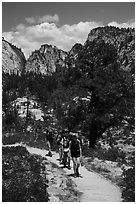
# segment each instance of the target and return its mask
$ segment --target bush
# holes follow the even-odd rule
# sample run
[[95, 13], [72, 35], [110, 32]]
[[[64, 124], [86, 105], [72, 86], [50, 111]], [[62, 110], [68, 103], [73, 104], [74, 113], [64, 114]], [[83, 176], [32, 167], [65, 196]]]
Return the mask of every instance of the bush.
[[50, 199], [48, 199], [47, 186], [47, 182], [45, 172], [45, 167], [42, 161], [41, 157], [34, 155], [30, 155], [26, 148], [17, 146], [18, 147], [3, 147], [2, 174], [3, 181], [2, 184], [2, 201], [5, 202], [46, 202]]
[[135, 202], [135, 167], [131, 168], [127, 170], [124, 170], [123, 175], [124, 179], [123, 177], [123, 184], [124, 188], [122, 193], [122, 197], [124, 202]]
[[92, 157], [97, 157], [102, 160], [114, 161], [114, 162], [121, 159], [123, 160], [125, 157], [125, 153], [118, 150], [118, 149], [114, 147], [112, 148], [107, 149], [109, 150], [105, 149], [102, 149], [102, 148], [94, 150], [94, 151], [92, 150], [89, 155], [91, 156], [92, 153]]
[[13, 132], [15, 133], [10, 133], [8, 137], [4, 135], [4, 132], [3, 135], [2, 142], [4, 145], [9, 144], [13, 144], [21, 142], [23, 138], [23, 133], [21, 132]]

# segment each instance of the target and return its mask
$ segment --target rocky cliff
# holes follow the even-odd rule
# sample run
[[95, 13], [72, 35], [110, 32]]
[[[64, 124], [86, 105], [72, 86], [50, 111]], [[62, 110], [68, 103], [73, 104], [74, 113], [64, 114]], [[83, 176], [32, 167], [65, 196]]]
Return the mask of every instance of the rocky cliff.
[[90, 32], [84, 46], [89, 47], [87, 46], [93, 42], [95, 42], [95, 44], [99, 44], [99, 43], [103, 42], [108, 45], [112, 45], [117, 51], [118, 56], [116, 60], [122, 64], [121, 68], [122, 68], [126, 71], [133, 71], [133, 67], [135, 62], [135, 29], [133, 28], [121, 28], [110, 26], [105, 26], [107, 27], [102, 27], [96, 28], [90, 31]]
[[62, 50], [57, 48], [57, 47], [50, 45], [44, 44], [44, 46], [43, 44], [39, 50], [35, 50], [28, 59], [26, 63], [26, 72], [34, 72], [38, 74], [40, 73], [45, 75], [49, 75], [56, 71], [58, 66], [62, 66], [61, 67], [65, 66], [65, 61], [67, 56], [67, 52], [66, 52]]
[[5, 73], [9, 73], [9, 74], [13, 73], [18, 74], [16, 73], [20, 74], [24, 71], [25, 67], [25, 61], [26, 63], [25, 57], [23, 53], [20, 49], [8, 42], [2, 38], [2, 71]]
[[83, 46], [82, 44], [78, 43], [76, 43], [71, 49], [69, 52], [70, 59], [71, 58], [75, 60], [77, 59], [78, 53], [82, 50]]
[[[134, 72], [135, 54], [135, 30], [131, 28], [119, 28], [111, 26], [106, 26], [104, 27], [99, 27], [92, 30], [90, 32], [86, 41], [84, 45], [77, 43], [73, 46], [69, 52], [65, 52], [61, 50], [54, 46], [45, 44], [46, 45], [42, 45], [40, 49], [33, 52], [27, 61], [26, 66], [26, 72], [30, 72], [31, 71], [37, 73], [41, 73], [45, 75], [47, 75], [53, 73], [58, 70], [63, 70], [69, 68], [70, 66], [74, 68], [81, 58], [83, 54], [84, 53], [88, 54], [88, 58], [90, 58], [91, 53], [95, 48], [96, 47], [101, 45], [107, 45], [112, 47], [116, 52], [117, 56], [116, 58], [117, 62], [119, 62], [121, 69], [125, 69], [123, 70], [128, 71]], [[105, 50], [104, 49], [104, 53], [109, 51]]]
[[[26, 63], [25, 72], [32, 72], [38, 74], [40, 73], [46, 75], [50, 75], [58, 70], [62, 70], [66, 69], [71, 66], [71, 67], [75, 67], [77, 62], [83, 57], [83, 53], [88, 54], [88, 58], [91, 58], [91, 53], [99, 44], [103, 46], [103, 44], [112, 46], [116, 50], [117, 56], [117, 60], [120, 64], [121, 69], [128, 71], [134, 72], [135, 56], [135, 30], [131, 28], [125, 29], [127, 28], [118, 28], [110, 26], [100, 27], [91, 30], [86, 41], [84, 45], [76, 43], [68, 53], [60, 49], [55, 46], [45, 44], [41, 46], [39, 50], [36, 50], [31, 54]], [[20, 73], [24, 70], [25, 60], [24, 54], [17, 48], [3, 39], [2, 42], [2, 55], [3, 59], [2, 63], [4, 72], [16, 72], [14, 73], [20, 72]], [[104, 53], [108, 51], [104, 50]]]
[[75, 67], [75, 62], [77, 61], [79, 54], [82, 50], [83, 49], [83, 45], [79, 43], [76, 43], [71, 49], [68, 53], [67, 60], [66, 61], [69, 68], [70, 64], [72, 67]]

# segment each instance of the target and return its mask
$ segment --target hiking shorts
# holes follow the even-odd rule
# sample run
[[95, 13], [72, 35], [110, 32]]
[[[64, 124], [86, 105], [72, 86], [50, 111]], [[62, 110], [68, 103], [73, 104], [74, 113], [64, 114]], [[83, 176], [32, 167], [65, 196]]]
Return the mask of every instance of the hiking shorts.
[[75, 158], [80, 157], [80, 151], [75, 151], [73, 152], [72, 150], [71, 155], [72, 159], [74, 157]]

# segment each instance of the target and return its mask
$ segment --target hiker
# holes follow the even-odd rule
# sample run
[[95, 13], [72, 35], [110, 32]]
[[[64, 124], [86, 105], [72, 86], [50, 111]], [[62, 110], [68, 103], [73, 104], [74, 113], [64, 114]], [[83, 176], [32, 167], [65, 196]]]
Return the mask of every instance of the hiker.
[[62, 134], [60, 132], [57, 136], [57, 140], [56, 138], [57, 142], [57, 143], [59, 151], [59, 159], [56, 159], [60, 161], [61, 164], [62, 158]]
[[69, 144], [69, 140], [68, 135], [65, 135], [62, 140], [62, 162], [64, 165], [65, 168], [67, 164], [67, 168], [70, 169], [71, 169], [70, 164], [70, 153]]
[[81, 143], [79, 139], [78, 138], [78, 133], [71, 133], [72, 137], [71, 136], [71, 140], [69, 144], [70, 152], [72, 158], [73, 164], [74, 175], [75, 177], [79, 177], [80, 173], [79, 175], [80, 160], [80, 159], [82, 156], [82, 152]]
[[45, 155], [48, 156], [52, 157], [51, 146], [52, 146], [53, 138], [53, 134], [51, 130], [46, 130], [46, 142], [48, 146], [48, 154]]
[[58, 159], [60, 162], [61, 165], [62, 163], [63, 149], [63, 138], [66, 137], [67, 130], [64, 130], [64, 129], [58, 134], [57, 139], [57, 143], [59, 147], [59, 159]]

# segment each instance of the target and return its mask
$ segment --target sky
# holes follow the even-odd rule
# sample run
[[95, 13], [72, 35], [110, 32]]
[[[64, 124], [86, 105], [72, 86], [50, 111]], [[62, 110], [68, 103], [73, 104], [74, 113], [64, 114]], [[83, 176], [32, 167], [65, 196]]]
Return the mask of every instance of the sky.
[[42, 44], [50, 44], [66, 51], [70, 50], [72, 46], [76, 43], [80, 43], [84, 44], [89, 33], [91, 29], [101, 26], [110, 25], [120, 27], [135, 27], [135, 2], [2, 2], [2, 36], [8, 41], [20, 48], [21, 48], [27, 58], [33, 50], [39, 49]]

